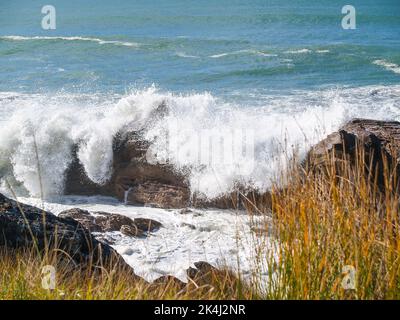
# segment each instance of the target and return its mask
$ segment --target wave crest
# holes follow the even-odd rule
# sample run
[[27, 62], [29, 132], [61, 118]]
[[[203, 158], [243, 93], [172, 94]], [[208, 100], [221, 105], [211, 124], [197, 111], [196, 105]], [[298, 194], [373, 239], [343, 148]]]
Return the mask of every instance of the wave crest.
[[[398, 119], [400, 115], [399, 95], [400, 86], [299, 92], [284, 96], [257, 96], [263, 103], [255, 106], [250, 103], [239, 105], [214, 96], [210, 93], [180, 94], [160, 91], [154, 87], [135, 91], [124, 97], [105, 95], [84, 96], [80, 95], [38, 95], [4, 94], [5, 99], [0, 99], [1, 120], [0, 135], [0, 176], [7, 179], [15, 187], [33, 196], [40, 196], [42, 183], [44, 196], [62, 194], [64, 185], [64, 174], [72, 160], [72, 150], [76, 145], [78, 157], [88, 177], [97, 184], [104, 184], [112, 176], [113, 139], [120, 130], [144, 130], [146, 139], [150, 142], [150, 151], [157, 161], [168, 160], [176, 169], [187, 171], [191, 190], [200, 192], [210, 198], [232, 191], [238, 183], [262, 190], [269, 188], [271, 181], [285, 164], [291, 151], [295, 150], [303, 156], [308, 148], [322, 137], [338, 128], [344, 121], [353, 117], [365, 117], [381, 119]], [[244, 149], [255, 151], [238, 158], [229, 157], [199, 140], [205, 132], [215, 134], [222, 139], [237, 139]], [[154, 120], [154, 111], [161, 104], [165, 104], [170, 112], [163, 118]], [[230, 134], [233, 132], [250, 132], [251, 141]], [[204, 163], [198, 160], [204, 155], [214, 157], [213, 161]], [[172, 140], [178, 147], [178, 153], [166, 147]], [[40, 162], [41, 184], [39, 178], [36, 151]], [[193, 156], [178, 156], [186, 153]]]
[[385, 60], [377, 60], [373, 61], [373, 64], [384, 67], [386, 70], [391, 71], [397, 74], [400, 74], [400, 66], [394, 63], [389, 62]]

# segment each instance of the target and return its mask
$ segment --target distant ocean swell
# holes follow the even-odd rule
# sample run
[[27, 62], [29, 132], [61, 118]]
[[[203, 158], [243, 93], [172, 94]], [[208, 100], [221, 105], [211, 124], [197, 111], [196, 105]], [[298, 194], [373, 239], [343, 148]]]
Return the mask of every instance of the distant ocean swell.
[[[205, 54], [193, 53], [189, 51], [179, 50], [175, 52], [176, 57], [187, 59], [233, 59], [237, 57], [258, 57], [278, 61], [280, 64], [252, 70], [231, 70], [226, 76], [239, 75], [261, 75], [266, 76], [274, 74], [292, 73], [295, 66], [297, 71], [308, 65], [303, 65], [302, 59], [297, 63], [293, 63], [293, 59], [301, 59], [300, 56], [320, 56], [331, 54], [335, 59], [339, 59], [338, 63], [347, 63], [345, 57], [352, 57], [354, 48], [344, 46], [339, 44], [335, 45], [310, 47], [302, 47], [287, 49], [282, 48], [278, 49], [273, 47], [269, 48], [262, 47], [258, 48], [251, 47], [223, 52], [214, 49], [216, 53]], [[127, 47], [151, 51], [179, 48], [183, 45], [191, 43], [195, 43], [200, 46], [202, 42], [206, 46], [220, 44], [228, 44], [232, 45], [236, 42], [231, 41], [212, 39], [190, 39], [183, 37], [178, 37], [175, 39], [163, 39], [153, 40], [147, 43], [127, 40], [106, 39], [88, 36], [34, 36], [12, 35], [4, 35], [0, 37], [0, 41], [19, 42], [35, 42], [33, 41], [63, 42], [92, 43], [100, 45], [111, 45], [119, 47]], [[385, 59], [376, 59], [374, 52], [369, 52], [367, 57], [363, 57], [363, 63], [376, 65], [396, 74], [400, 74], [400, 65]], [[236, 45], [246, 47], [246, 43], [239, 41]], [[353, 63], [362, 63], [357, 61], [353, 61]], [[344, 57], [340, 57], [343, 53]]]

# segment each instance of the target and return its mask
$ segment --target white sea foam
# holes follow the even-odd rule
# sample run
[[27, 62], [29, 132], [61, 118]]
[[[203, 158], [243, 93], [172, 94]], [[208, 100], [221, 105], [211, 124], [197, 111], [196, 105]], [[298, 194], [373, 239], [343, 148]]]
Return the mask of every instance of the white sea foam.
[[297, 54], [310, 53], [313, 51], [311, 50], [306, 48], [302, 48], [304, 49], [292, 50], [285, 51], [285, 53], [292, 54]]
[[241, 50], [230, 52], [226, 52], [209, 56], [210, 58], [214, 58], [215, 59], [233, 55], [246, 54], [257, 55], [267, 57], [273, 57], [277, 56], [276, 54], [272, 54], [257, 50], [247, 49], [243, 49], [245, 50]]
[[[112, 142], [116, 133], [127, 126], [133, 129], [145, 128], [145, 136], [151, 143], [149, 154], [157, 161], [168, 160], [176, 169], [187, 172], [192, 191], [198, 191], [209, 197], [214, 197], [233, 190], [238, 183], [264, 190], [268, 189], [272, 179], [287, 160], [287, 153], [296, 148], [302, 156], [309, 146], [337, 128], [344, 121], [353, 117], [363, 117], [385, 119], [399, 119], [399, 106], [400, 86], [371, 87], [316, 91], [294, 92], [290, 95], [258, 95], [257, 104], [251, 103], [239, 105], [206, 93], [180, 95], [151, 88], [135, 91], [124, 97], [109, 95], [28, 95], [7, 93], [0, 95], [1, 124], [0, 131], [0, 174], [4, 184], [4, 176], [18, 190], [38, 197], [41, 192], [35, 148], [38, 154], [44, 195], [48, 197], [63, 192], [65, 170], [72, 161], [71, 152], [73, 146], [78, 145], [77, 154], [89, 178], [100, 185], [108, 180], [112, 173]], [[255, 151], [238, 157], [227, 158], [226, 154], [214, 151], [199, 141], [199, 132], [216, 131], [221, 135], [229, 137], [233, 130], [252, 132], [251, 140], [238, 138], [244, 149]], [[171, 111], [165, 118], [145, 127], [150, 115], [163, 101]], [[208, 163], [198, 162], [199, 157], [180, 157], [182, 153], [165, 147], [172, 140], [180, 144], [179, 150], [194, 155], [210, 154], [214, 161]]]
[[385, 60], [377, 60], [373, 61], [373, 64], [384, 67], [386, 70], [391, 71], [397, 74], [400, 74], [400, 66], [394, 63], [389, 62]]
[[52, 41], [56, 40], [69, 41], [81, 41], [94, 42], [100, 44], [110, 44], [120, 46], [136, 47], [140, 45], [134, 42], [130, 42], [113, 40], [106, 40], [98, 38], [87, 37], [75, 36], [21, 36], [11, 35], [9, 36], [1, 36], [0, 39], [4, 40], [15, 41], [30, 41], [37, 40]]
[[314, 51], [310, 49], [304, 48], [303, 49], [291, 50], [286, 51], [283, 53], [290, 54], [306, 54], [313, 53], [313, 52], [321, 54], [328, 53], [331, 51], [327, 49], [319, 49]]
[[178, 52], [175, 54], [179, 57], [186, 58], [191, 58], [196, 59], [200, 58], [199, 56], [187, 54], [183, 52]]
[[[264, 225], [269, 222], [264, 218], [253, 218], [253, 222], [250, 222], [250, 217], [243, 212], [207, 210], [195, 210], [180, 215], [179, 210], [167, 210], [152, 208], [126, 206], [104, 197], [64, 197], [61, 203], [47, 202], [32, 198], [19, 198], [21, 202], [40, 207], [57, 214], [64, 210], [77, 207], [94, 212], [99, 211], [122, 214], [132, 218], [150, 218], [162, 223], [163, 227], [146, 238], [135, 238], [123, 236], [120, 232], [107, 233], [107, 236], [112, 238], [116, 242], [113, 246], [134, 269], [136, 273], [150, 282], [163, 275], [174, 275], [183, 281], [187, 281], [185, 270], [198, 261], [207, 261], [216, 266], [220, 265], [236, 271], [239, 263], [242, 275], [248, 279], [256, 270], [259, 276], [267, 278], [266, 266], [254, 259], [255, 255], [260, 256], [260, 252], [256, 252], [255, 244], [251, 230], [251, 225], [258, 221]], [[264, 250], [269, 250], [267, 242]]]

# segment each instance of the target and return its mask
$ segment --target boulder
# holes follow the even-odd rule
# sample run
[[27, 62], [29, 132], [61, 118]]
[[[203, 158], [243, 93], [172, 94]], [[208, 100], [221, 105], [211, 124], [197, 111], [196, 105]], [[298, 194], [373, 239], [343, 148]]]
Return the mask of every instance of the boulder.
[[162, 224], [154, 220], [142, 218], [138, 218], [132, 219], [123, 215], [113, 213], [101, 212], [93, 212], [93, 214], [85, 210], [76, 208], [64, 211], [59, 214], [59, 217], [73, 219], [81, 223], [85, 228], [91, 232], [103, 232], [119, 231], [125, 235], [132, 236], [145, 236], [147, 232], [152, 232], [162, 227]]
[[[200, 261], [194, 263], [195, 268], [191, 267], [186, 270], [188, 281], [187, 283], [183, 282], [177, 278], [170, 275], [162, 276], [153, 281], [149, 289], [156, 289], [160, 287], [163, 288], [174, 288], [180, 290], [183, 292], [193, 290], [199, 290], [199, 287], [203, 287], [206, 291], [210, 289], [210, 286], [221, 286], [224, 292], [227, 288], [223, 287], [228, 283], [234, 283], [238, 282], [238, 278], [232, 273], [226, 270], [220, 270], [214, 267], [210, 264], [204, 261]], [[226, 281], [229, 279], [231, 281]]]
[[123, 260], [117, 252], [108, 245], [98, 241], [91, 236], [90, 232], [74, 219], [58, 217], [51, 213], [35, 207], [19, 203], [0, 194], [0, 246], [16, 249], [23, 248], [36, 249], [40, 252], [49, 249], [59, 249], [67, 253], [77, 264], [85, 264], [90, 260], [103, 265], [112, 260], [117, 262], [122, 265], [126, 266]]
[[86, 176], [83, 166], [79, 162], [76, 156], [76, 149], [73, 155], [75, 160], [71, 164], [66, 173], [65, 194], [91, 195], [103, 195], [115, 197], [127, 204], [136, 205], [145, 205], [164, 208], [182, 208], [189, 205], [190, 193], [188, 185], [184, 175], [174, 171], [171, 165], [147, 163], [146, 155], [149, 145], [143, 138], [141, 132], [128, 132], [118, 134], [114, 139], [113, 175], [107, 183], [101, 186], [94, 183]]
[[189, 204], [189, 197], [190, 197], [188, 188], [160, 183], [156, 182], [148, 182], [148, 181], [129, 188], [124, 197], [125, 204], [139, 204], [153, 207], [168, 208], [178, 208], [185, 206]]
[[400, 122], [394, 121], [384, 121], [364, 119], [354, 119], [343, 126], [336, 132], [329, 135], [310, 150], [307, 159], [307, 164], [313, 167], [318, 168], [324, 167], [326, 159], [333, 156], [338, 163], [344, 159], [348, 159], [353, 163], [357, 162], [355, 158], [357, 149], [360, 147], [364, 154], [366, 164], [372, 164], [371, 169], [375, 171], [371, 173], [373, 177], [376, 175], [378, 183], [381, 187], [384, 183], [384, 170], [385, 162], [399, 173], [400, 147]]
[[69, 218], [79, 222], [82, 226], [83, 226], [90, 232], [101, 232], [103, 231], [101, 226], [97, 223], [96, 222], [96, 217], [90, 214], [90, 212], [85, 210], [75, 208], [73, 209], [68, 210], [61, 212], [58, 216], [59, 218], [63, 218], [67, 219]]
[[215, 278], [219, 278], [220, 276], [221, 280], [225, 275], [225, 273], [214, 267], [210, 264], [204, 261], [200, 261], [194, 263], [195, 268], [189, 267], [186, 272], [189, 279], [193, 280], [197, 285], [201, 285], [208, 284], [212, 283]]
[[120, 229], [120, 232], [124, 235], [132, 237], [136, 237], [144, 235], [143, 234], [143, 232], [142, 232], [136, 228], [133, 227], [129, 225], [122, 225]]
[[158, 230], [163, 225], [159, 222], [151, 219], [143, 218], [135, 218], [133, 221], [135, 227], [146, 232], [152, 232]]

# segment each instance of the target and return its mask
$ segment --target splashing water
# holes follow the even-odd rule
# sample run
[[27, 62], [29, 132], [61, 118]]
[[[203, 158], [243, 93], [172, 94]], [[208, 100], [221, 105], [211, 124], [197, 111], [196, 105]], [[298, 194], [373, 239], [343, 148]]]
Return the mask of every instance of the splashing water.
[[[72, 148], [77, 145], [77, 155], [88, 177], [97, 184], [104, 184], [112, 176], [113, 138], [121, 130], [145, 129], [145, 138], [151, 142], [150, 151], [157, 161], [168, 160], [178, 171], [190, 169], [188, 178], [192, 191], [198, 191], [209, 197], [215, 197], [232, 190], [238, 182], [265, 191], [278, 171], [287, 160], [288, 151], [295, 150], [303, 156], [310, 145], [334, 130], [347, 119], [354, 117], [363, 117], [385, 119], [399, 119], [399, 100], [400, 86], [350, 88], [338, 90], [295, 92], [291, 95], [259, 97], [263, 105], [238, 105], [208, 93], [178, 94], [160, 91], [153, 86], [144, 90], [137, 90], [126, 96], [110, 95], [32, 95], [3, 93], [0, 102], [3, 111], [0, 117], [2, 125], [0, 129], [0, 171], [2, 179], [6, 178], [24, 194], [40, 196], [40, 180], [38, 176], [36, 153], [39, 159], [44, 196], [62, 194], [64, 185], [64, 173], [72, 161]], [[199, 140], [199, 133], [217, 132], [221, 138], [234, 131], [251, 132], [250, 139], [237, 139], [244, 149], [253, 151], [238, 159], [227, 159], [227, 155], [212, 149]], [[147, 125], [157, 107], [163, 103], [168, 107], [169, 112], [166, 116]], [[181, 156], [165, 146], [173, 140], [180, 150], [197, 156], [193, 157]], [[203, 154], [214, 158], [210, 164], [197, 161]]]

